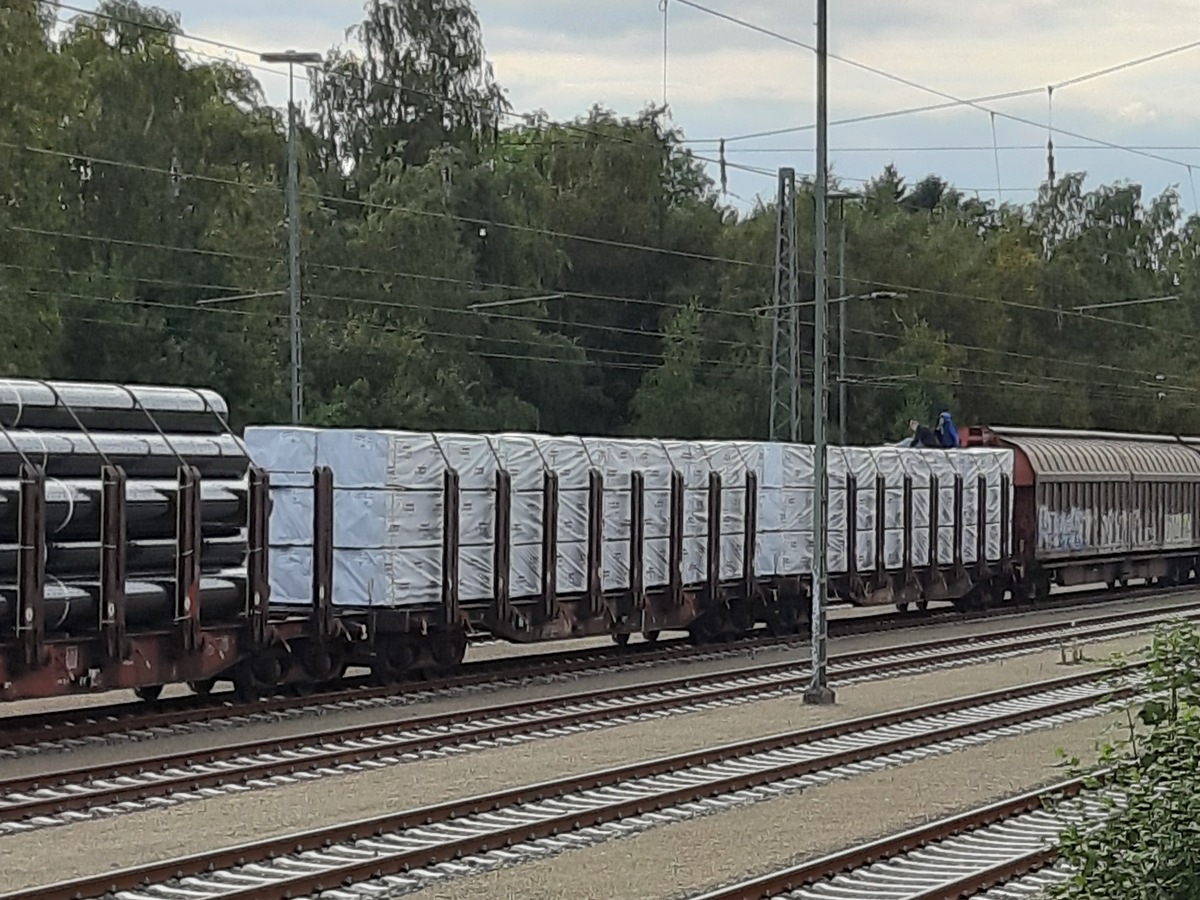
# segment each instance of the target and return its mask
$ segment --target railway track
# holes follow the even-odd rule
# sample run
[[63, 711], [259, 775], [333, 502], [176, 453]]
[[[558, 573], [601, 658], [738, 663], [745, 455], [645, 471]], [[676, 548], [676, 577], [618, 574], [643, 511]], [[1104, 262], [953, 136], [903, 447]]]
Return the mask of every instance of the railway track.
[[808, 862], [692, 897], [691, 900], [764, 900], [769, 897], [790, 900], [944, 900], [978, 896], [998, 900], [1031, 899], [1051, 884], [1065, 879], [1069, 874], [1055, 864], [1059, 836], [1067, 827], [1101, 821], [1112, 813], [1103, 796], [1086, 791], [1086, 779], [1075, 779], [937, 821]]
[[1, 900], [79, 900], [117, 894], [124, 900], [164, 900], [181, 897], [235, 900], [277, 900], [321, 894], [328, 900], [348, 900], [418, 889], [431, 881], [516, 863], [663, 824], [716, 812], [823, 783], [1013, 735], [1098, 715], [1138, 695], [1141, 672], [1125, 670], [1122, 684], [1113, 686], [1116, 670], [1102, 670], [678, 755], [233, 847], [92, 877], [9, 893]]
[[[470, 664], [462, 675], [384, 687], [358, 685], [303, 697], [277, 696], [238, 704], [229, 696], [175, 698], [151, 704], [136, 702], [51, 712], [0, 717], [0, 756], [70, 749], [92, 742], [119, 738], [144, 739], [167, 734], [356, 709], [411, 705], [460, 692], [566, 679], [596, 673], [651, 666], [668, 661], [700, 661], [734, 657], [749, 652], [794, 648], [806, 642], [802, 637], [752, 638], [723, 645], [695, 646], [684, 640], [622, 648], [575, 649], [532, 657], [493, 659]], [[1011, 606], [971, 613], [937, 612], [832, 620], [829, 627], [832, 638], [1013, 616], [1028, 610]], [[1060, 603], [1037, 607], [1044, 612], [1095, 611], [1098, 598], [1120, 603], [1163, 590], [1145, 588], [1129, 590], [1116, 599], [1104, 591], [1069, 595]], [[1162, 610], [1184, 613], [1200, 605], [1180, 602]], [[1088, 616], [1088, 621], [1101, 621], [1106, 615]], [[1195, 593], [1192, 587], [1177, 591]]]
[[[0, 834], [26, 831], [93, 817], [142, 811], [152, 799], [157, 807], [206, 797], [248, 782], [288, 784], [300, 773], [320, 775], [353, 774], [366, 768], [483, 749], [507, 741], [538, 739], [802, 692], [808, 684], [808, 673], [791, 662], [656, 682], [635, 693], [623, 687], [378, 724], [335, 729], [284, 738], [240, 742], [201, 752], [190, 751], [116, 764], [111, 763], [0, 781]], [[972, 640], [951, 639], [932, 641], [894, 652], [869, 651], [837, 655], [830, 659], [830, 676], [836, 685], [924, 672], [1031, 652], [1069, 640], [1097, 640], [1157, 624], [1162, 618], [1142, 617], [1129, 621], [1002, 632]]]

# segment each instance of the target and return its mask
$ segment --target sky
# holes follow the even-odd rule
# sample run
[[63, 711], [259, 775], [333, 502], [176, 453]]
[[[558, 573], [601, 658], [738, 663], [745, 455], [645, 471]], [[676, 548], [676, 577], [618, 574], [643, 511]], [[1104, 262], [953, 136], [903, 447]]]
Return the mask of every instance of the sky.
[[[892, 162], [911, 183], [932, 172], [985, 199], [1028, 204], [1046, 175], [1047, 124], [1052, 115], [1055, 134], [1057, 172], [1087, 172], [1089, 186], [1126, 180], [1141, 183], [1149, 196], [1176, 186], [1186, 210], [1198, 209], [1191, 167], [1200, 165], [1200, 46], [1083, 82], [1062, 84], [1079, 76], [1200, 41], [1200, 23], [1194, 0], [1013, 0], [1002, 3], [956, 0], [842, 0], [830, 4], [829, 47], [831, 54], [889, 73], [901, 81], [831, 58], [828, 73], [831, 168], [850, 191]], [[666, 42], [665, 93], [672, 119], [701, 158], [717, 159], [717, 139], [727, 139], [729, 203], [743, 207], [776, 191], [774, 172], [784, 165], [810, 176], [816, 166], [812, 129], [756, 139], [744, 136], [808, 125], [815, 121], [816, 65], [813, 51], [671, 0], [640, 0], [475, 0], [489, 58], [516, 111], [546, 110], [553, 119], [571, 119], [598, 103], [628, 116], [664, 99], [664, 17]], [[159, 5], [180, 15], [187, 34], [256, 50], [324, 50], [349, 44], [346, 29], [361, 19], [362, 0], [166, 0]], [[703, 6], [805, 44], [815, 44], [815, 0], [696, 0]], [[840, 126], [842, 120], [1021, 90], [1036, 94]], [[245, 56], [271, 102], [283, 106], [287, 99], [286, 67], [260, 67]], [[180, 42], [199, 53], [234, 56], [198, 40]], [[1057, 85], [1050, 104], [1046, 86]]]

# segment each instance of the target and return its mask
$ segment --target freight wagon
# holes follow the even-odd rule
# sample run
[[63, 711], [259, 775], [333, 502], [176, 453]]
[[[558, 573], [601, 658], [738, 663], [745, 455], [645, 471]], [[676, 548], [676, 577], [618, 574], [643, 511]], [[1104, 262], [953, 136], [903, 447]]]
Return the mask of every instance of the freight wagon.
[[[812, 553], [813, 462], [812, 447], [744, 442], [625, 440], [516, 434], [480, 435], [262, 427], [246, 429], [248, 451], [271, 478], [270, 571], [272, 609], [289, 615], [326, 601], [332, 615], [370, 637], [349, 647], [351, 664], [368, 664], [385, 680], [413, 667], [460, 662], [470, 627], [519, 643], [610, 634], [620, 643], [638, 631], [653, 641], [662, 630], [689, 630], [698, 642], [743, 634], [763, 622], [776, 634], [807, 627]], [[1012, 454], [1008, 451], [930, 452], [892, 448], [834, 448], [830, 458], [828, 567], [833, 591], [845, 602], [875, 605], [948, 600], [967, 605], [1001, 595], [1007, 583]]]
[[1134, 579], [1175, 584], [1196, 578], [1200, 553], [1200, 438], [997, 427], [968, 428], [965, 442], [970, 446], [1011, 449], [1014, 454], [1013, 558], [1017, 596], [1046, 597], [1052, 587], [1105, 583], [1114, 587]]
[[[224, 400], [209, 391], [0, 380], [0, 696], [7, 699], [126, 687], [152, 698], [165, 683], [186, 682], [202, 693], [221, 677], [248, 695], [287, 684], [337, 680], [350, 665], [367, 665], [385, 682], [415, 667], [452, 667], [461, 661], [471, 626], [515, 642], [611, 634], [619, 643], [633, 634], [687, 629], [701, 642], [744, 633], [762, 622], [778, 633], [807, 627], [811, 577], [813, 470], [811, 447], [747, 442], [632, 441], [516, 434], [471, 435], [274, 428], [248, 429], [244, 441], [230, 432]], [[1014, 452], [1008, 447], [937, 452], [890, 448], [834, 448], [829, 464], [829, 571], [832, 590], [841, 601], [863, 605], [995, 602], [1014, 586]]]

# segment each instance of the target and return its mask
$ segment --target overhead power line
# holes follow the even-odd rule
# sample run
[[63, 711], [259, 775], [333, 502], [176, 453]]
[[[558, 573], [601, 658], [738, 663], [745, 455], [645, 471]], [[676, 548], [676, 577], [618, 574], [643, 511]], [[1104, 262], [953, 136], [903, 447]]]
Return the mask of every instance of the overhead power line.
[[[1045, 88], [1032, 88], [979, 99], [963, 98], [869, 64], [834, 53], [828, 53], [829, 58], [906, 86], [944, 98], [951, 106], [968, 106], [1016, 122], [1040, 128], [1047, 127], [1045, 123], [986, 107], [982, 103], [1043, 92]], [[704, 5], [693, 0], [676, 0], [682, 5], [783, 42], [814, 52], [816, 48], [812, 44]], [[1065, 129], [1051, 125], [1051, 131], [1074, 138], [1148, 157], [1186, 168], [1192, 164]], [[1050, 87], [1055, 88], [1084, 81], [1200, 46], [1200, 41], [1190, 43], [1116, 66], [1090, 73]], [[805, 126], [792, 129], [782, 129], [756, 136], [772, 136], [809, 129], [815, 126]], [[740, 136], [725, 141], [746, 139]], [[878, 114], [882, 117], [895, 114]]]
[[[1059, 391], [1063, 396], [1078, 396], [1079, 389], [1107, 389], [1127, 399], [1142, 399], [1146, 395], [1138, 386], [1124, 382], [1103, 382], [1022, 371], [947, 365], [951, 376], [974, 375], [983, 378], [1025, 378], [1026, 382], [1008, 382], [1008, 386], [1033, 390]], [[61, 300], [78, 300], [162, 312], [188, 312], [206, 315], [236, 316], [242, 321], [272, 319], [282, 322], [286, 317], [284, 313], [266, 313], [219, 307], [210, 307], [30, 288], [25, 290], [29, 295]], [[664, 361], [663, 355], [606, 348], [573, 347], [588, 353], [642, 357], [648, 362], [615, 359], [570, 358], [490, 351], [473, 347], [470, 352], [482, 358], [646, 371], [656, 370]], [[427, 336], [525, 346], [544, 347], [542, 341], [474, 333], [421, 328], [421, 333]], [[308, 318], [311, 323], [336, 328], [351, 324], [369, 331], [400, 334], [410, 330], [401, 325], [351, 320], [340, 321], [324, 317]], [[766, 370], [766, 362], [735, 364], [728, 360], [701, 357], [698, 362], [706, 367]], [[850, 355], [848, 360], [870, 366], [895, 365], [897, 361], [874, 356]], [[954, 385], [961, 383], [950, 378], [940, 379], [928, 372], [919, 377], [928, 382]], [[98, 324], [114, 324], [111, 320], [89, 319]], [[128, 328], [129, 322], [121, 321], [120, 326]], [[1073, 385], [1075, 390], [1064, 390]]]

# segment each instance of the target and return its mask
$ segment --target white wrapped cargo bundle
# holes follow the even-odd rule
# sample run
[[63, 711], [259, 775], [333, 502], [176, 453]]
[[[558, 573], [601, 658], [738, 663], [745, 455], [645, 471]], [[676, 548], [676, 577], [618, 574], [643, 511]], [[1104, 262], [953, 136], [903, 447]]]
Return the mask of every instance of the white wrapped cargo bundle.
[[[402, 550], [388, 549], [333, 550], [333, 596], [337, 605], [345, 607], [382, 608], [436, 604], [441, 600], [441, 575], [440, 548], [410, 548]], [[312, 603], [313, 553], [311, 547], [272, 547], [269, 554], [272, 603], [285, 606], [307, 605]], [[468, 567], [468, 577], [478, 580], [475, 569]]]
[[[558, 592], [568, 596], [586, 591], [589, 530], [589, 472], [602, 475], [600, 559], [602, 589], [613, 592], [630, 587], [632, 475], [640, 472], [643, 484], [644, 584], [650, 589], [668, 584], [672, 475], [678, 471], [682, 485], [682, 581], [694, 585], [706, 581], [709, 540], [710, 475], [720, 475], [720, 578], [739, 579], [745, 547], [747, 475], [758, 478], [755, 568], [758, 575], [803, 575], [811, 571], [814, 484], [813, 453], [811, 446], [738, 442], [587, 439], [517, 434], [487, 436], [370, 432], [315, 432], [305, 429], [251, 429], [246, 440], [257, 460], [271, 461], [273, 480], [272, 545], [311, 546], [312, 508], [310, 465], [329, 464], [335, 471], [335, 541], [346, 590], [334, 592], [337, 604], [406, 605], [440, 598], [444, 512], [443, 480], [448, 468], [459, 472], [459, 594], [466, 601], [490, 599], [496, 542], [507, 538], [510, 548], [510, 590], [514, 598], [541, 594], [545, 474], [555, 473], [559, 486], [554, 569]], [[937, 451], [900, 448], [833, 448], [829, 451], [828, 561], [830, 573], [902, 568], [907, 557], [916, 568], [928, 565], [935, 551], [938, 564], [951, 565], [958, 545], [964, 564], [973, 562], [978, 552], [978, 511], [984, 512], [983, 544], [988, 560], [997, 560], [1007, 524], [1001, 521], [1003, 476], [1012, 474], [1012, 455], [1006, 451]], [[512, 488], [509, 535], [496, 535], [496, 472], [506, 472]], [[312, 581], [294, 554], [281, 553], [280, 581]], [[962, 477], [961, 520], [955, 517], [955, 476]], [[854, 509], [848, 509], [847, 475], [854, 475]], [[905, 515], [905, 477], [911, 482], [911, 514]], [[379, 581], [389, 579], [399, 587], [380, 592]], [[936, 479], [937, 522], [930, 528]]]
[[[852, 474], [856, 481], [854, 520], [856, 535], [853, 560], [859, 572], [875, 569], [879, 529], [883, 533], [885, 569], [895, 570], [903, 567], [907, 543], [914, 568], [930, 564], [931, 487], [936, 479], [938, 512], [937, 559], [940, 566], [954, 563], [957, 527], [963, 563], [973, 563], [977, 557], [978, 509], [986, 503], [985, 549], [988, 561], [999, 560], [1002, 532], [1011, 525], [1001, 521], [1001, 477], [1008, 475], [1011, 493], [1012, 455], [1006, 451], [953, 450], [943, 451], [891, 448], [834, 448], [829, 453], [828, 563], [831, 574], [848, 572], [847, 544], [849, 533], [847, 474]], [[811, 572], [812, 490], [811, 448], [768, 444], [764, 449], [764, 481], [769, 486], [760, 493], [757, 566], [759, 575], [800, 574]], [[907, 475], [912, 481], [912, 516], [910, 533], [904, 533], [904, 480]], [[962, 521], [955, 521], [955, 475], [963, 476]], [[884, 491], [882, 521], [877, 504], [880, 478]], [[987, 481], [987, 497], [979, 496], [979, 476]], [[799, 489], [782, 486], [800, 484]]]
[[395, 431], [327, 430], [319, 432], [317, 442], [317, 465], [330, 467], [334, 473], [335, 486], [345, 488], [394, 488], [424, 490], [441, 489], [447, 470], [457, 471], [462, 490], [494, 490], [499, 463], [488, 436]]
[[584, 443], [580, 438], [536, 436], [534, 439], [545, 468], [557, 474], [560, 491], [587, 491], [589, 484], [589, 473], [595, 466], [589, 455]]
[[811, 445], [768, 443], [761, 445], [762, 463], [762, 477], [760, 481], [760, 487], [765, 490], [802, 488], [811, 489], [814, 483], [814, 449]]
[[540, 542], [535, 544], [518, 544], [512, 546], [510, 564], [510, 595], [515, 598], [531, 597], [541, 595], [543, 589], [541, 568], [543, 548]]

